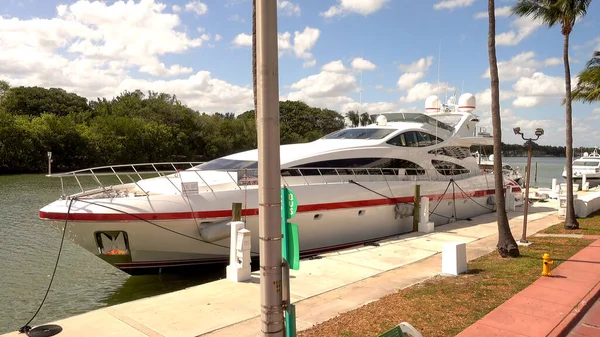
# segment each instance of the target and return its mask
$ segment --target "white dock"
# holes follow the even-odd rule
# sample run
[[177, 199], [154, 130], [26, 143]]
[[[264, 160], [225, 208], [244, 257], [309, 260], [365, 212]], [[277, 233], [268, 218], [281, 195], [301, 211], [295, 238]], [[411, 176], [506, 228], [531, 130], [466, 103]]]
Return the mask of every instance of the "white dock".
[[[497, 242], [496, 213], [490, 214], [437, 227], [432, 234], [410, 233], [380, 242], [380, 246], [364, 246], [323, 255], [321, 259], [303, 260], [299, 271], [291, 271], [291, 297], [296, 306], [298, 331], [303, 330], [401, 289], [425, 280], [441, 273], [441, 253], [443, 244], [447, 242], [462, 242], [467, 244], [467, 259], [471, 260], [495, 250]], [[249, 282], [237, 283], [226, 280], [220, 280], [174, 292], [101, 309], [53, 322], [62, 326], [64, 330], [57, 336], [66, 337], [96, 337], [123, 336], [132, 337], [255, 336], [260, 334], [260, 293], [258, 273], [254, 272]], [[556, 201], [552, 200], [530, 208], [528, 233], [533, 234], [542, 229], [559, 222], [556, 212]], [[514, 212], [508, 212], [513, 235], [518, 239], [521, 235], [523, 214], [521, 207]], [[16, 331], [1, 336], [8, 337], [22, 336]]]

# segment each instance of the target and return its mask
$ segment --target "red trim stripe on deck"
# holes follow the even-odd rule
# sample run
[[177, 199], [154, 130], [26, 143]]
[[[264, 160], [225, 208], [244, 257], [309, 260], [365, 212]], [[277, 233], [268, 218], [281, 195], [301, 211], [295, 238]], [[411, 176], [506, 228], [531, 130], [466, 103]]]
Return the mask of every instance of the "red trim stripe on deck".
[[[123, 213], [69, 213], [69, 220], [76, 221], [129, 221], [138, 219], [158, 221], [161, 220], [181, 220], [199, 218], [204, 219], [229, 217], [233, 214], [231, 210], [212, 210], [210, 211], [183, 212], [147, 213], [135, 213], [135, 215]], [[298, 205], [298, 213], [352, 208], [369, 207], [388, 205], [392, 205], [398, 203], [409, 203], [413, 202], [413, 196], [408, 197], [386, 198], [348, 201], [329, 203]], [[494, 195], [494, 189], [487, 189], [464, 193], [461, 191], [455, 191], [457, 199], [473, 198]], [[65, 220], [65, 213], [39, 211], [39, 216], [41, 219], [52, 220]], [[448, 200], [453, 198], [451, 193], [444, 194], [426, 195], [431, 201]], [[242, 216], [253, 216], [258, 215], [258, 208], [242, 209]], [[522, 190], [512, 184], [514, 193]]]

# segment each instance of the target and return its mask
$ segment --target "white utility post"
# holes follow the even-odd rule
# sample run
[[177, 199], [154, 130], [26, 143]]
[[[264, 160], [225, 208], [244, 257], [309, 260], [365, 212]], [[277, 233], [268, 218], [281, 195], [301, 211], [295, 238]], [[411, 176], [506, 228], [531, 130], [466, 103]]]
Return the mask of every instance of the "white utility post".
[[260, 279], [261, 301], [261, 331], [263, 336], [276, 337], [284, 337], [285, 333], [282, 297], [282, 243], [280, 185], [280, 136], [279, 113], [278, 56], [277, 0], [256, 0], [256, 41], [257, 105], [258, 179]]

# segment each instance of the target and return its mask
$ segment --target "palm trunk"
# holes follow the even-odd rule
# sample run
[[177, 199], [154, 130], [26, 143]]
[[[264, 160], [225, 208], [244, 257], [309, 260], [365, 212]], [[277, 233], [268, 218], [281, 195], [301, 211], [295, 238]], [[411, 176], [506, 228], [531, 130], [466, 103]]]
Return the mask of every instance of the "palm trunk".
[[499, 81], [497, 61], [495, 37], [496, 33], [495, 24], [495, 0], [488, 0], [489, 31], [488, 32], [488, 49], [490, 70], [491, 86], [491, 110], [494, 140], [493, 142], [494, 164], [494, 178], [497, 220], [498, 230], [498, 240], [497, 247], [499, 254], [503, 257], [517, 257], [520, 253], [516, 242], [511, 232], [505, 207], [504, 182], [502, 171], [502, 155], [501, 132], [500, 104], [499, 95]]
[[579, 228], [579, 224], [576, 219], [574, 209], [574, 205], [572, 177], [573, 172], [572, 168], [573, 152], [572, 116], [571, 78], [568, 52], [569, 46], [569, 38], [570, 34], [566, 33], [564, 36], [563, 57], [565, 73], [565, 85], [566, 127], [566, 169], [567, 197], [566, 214], [564, 227], [567, 229], [575, 229]]

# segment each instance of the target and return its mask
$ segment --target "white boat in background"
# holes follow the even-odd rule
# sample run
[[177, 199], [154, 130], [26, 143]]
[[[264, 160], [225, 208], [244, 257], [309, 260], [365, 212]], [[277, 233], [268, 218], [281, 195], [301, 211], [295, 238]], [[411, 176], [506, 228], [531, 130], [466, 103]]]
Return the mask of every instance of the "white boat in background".
[[[600, 185], [600, 154], [598, 153], [597, 148], [591, 153], [585, 152], [582, 157], [574, 160], [572, 164], [573, 170], [573, 184], [577, 184], [583, 188], [582, 184], [583, 176], [585, 176], [590, 188]], [[567, 178], [565, 169], [562, 174], [563, 178]]]
[[[520, 171], [519, 167], [514, 168], [509, 164], [503, 163], [502, 166], [503, 175], [507, 178], [513, 180], [521, 186], [523, 176]], [[494, 160], [494, 155], [492, 154], [487, 158], [482, 156], [477, 150], [473, 155], [478, 163], [480, 168], [486, 172], [493, 172]]]
[[[470, 152], [470, 145], [490, 145], [493, 138], [473, 136], [478, 119], [472, 112], [475, 108], [475, 97], [464, 93], [457, 103], [442, 104], [436, 96], [426, 99], [426, 113], [393, 113], [378, 115], [376, 123], [363, 127], [341, 129], [313, 142], [281, 146], [281, 185], [290, 188], [296, 196], [298, 204], [297, 214], [292, 220], [299, 225], [300, 255], [304, 257], [328, 251], [359, 245], [412, 231], [413, 187], [419, 183], [421, 195], [430, 198], [430, 219], [438, 225], [495, 211], [493, 175], [482, 172]], [[258, 249], [257, 150], [251, 150], [216, 159], [203, 164], [179, 163], [158, 164], [145, 164], [109, 166], [51, 175], [62, 179], [73, 178], [80, 192], [64, 196], [39, 210], [39, 216], [62, 229], [67, 218], [67, 236], [79, 245], [122, 270], [132, 274], [152, 272], [164, 268], [226, 262], [229, 254], [229, 225], [232, 203], [243, 203], [242, 215], [250, 232], [254, 257]], [[512, 195], [522, 203], [520, 188], [514, 187]], [[94, 188], [87, 189], [83, 186], [86, 180], [93, 183]], [[518, 186], [513, 180], [505, 178], [506, 184]]]

